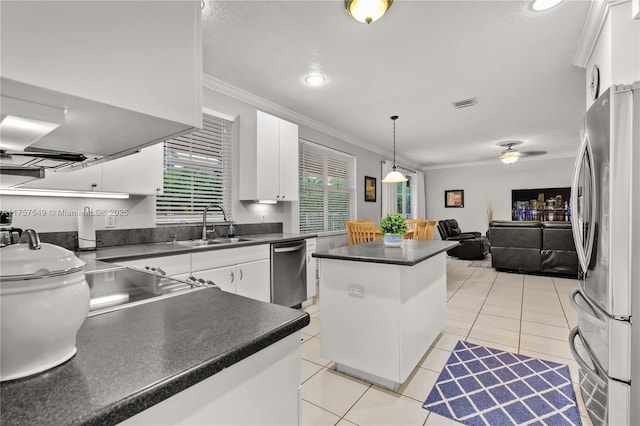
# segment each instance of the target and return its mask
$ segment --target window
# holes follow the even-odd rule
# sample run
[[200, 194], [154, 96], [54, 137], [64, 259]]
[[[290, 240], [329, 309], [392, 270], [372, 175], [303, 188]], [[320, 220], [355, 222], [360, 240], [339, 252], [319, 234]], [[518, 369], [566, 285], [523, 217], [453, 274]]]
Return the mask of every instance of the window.
[[301, 140], [300, 149], [300, 232], [318, 232], [345, 229], [345, 221], [353, 220], [355, 216], [356, 193], [355, 188], [355, 157], [351, 155], [307, 141]]
[[[203, 118], [203, 128], [193, 133], [175, 138], [164, 142], [165, 148], [163, 194], [156, 197], [156, 222], [162, 223], [175, 222], [201, 222], [204, 207], [210, 204], [219, 204], [224, 208], [228, 216], [232, 218], [232, 205], [231, 201], [232, 187], [231, 169], [232, 121], [204, 113]], [[221, 212], [214, 210], [211, 215], [218, 214], [222, 217]]]
[[403, 171], [408, 180], [405, 182], [398, 182], [396, 187], [397, 203], [397, 212], [402, 214], [406, 218], [412, 218], [412, 187], [411, 189], [412, 176]]

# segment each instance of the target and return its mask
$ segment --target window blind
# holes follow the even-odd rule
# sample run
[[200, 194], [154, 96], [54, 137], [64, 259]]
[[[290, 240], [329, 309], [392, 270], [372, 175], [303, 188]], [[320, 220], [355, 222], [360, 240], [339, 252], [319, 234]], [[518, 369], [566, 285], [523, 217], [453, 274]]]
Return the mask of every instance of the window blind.
[[[232, 188], [232, 121], [203, 113], [203, 128], [193, 133], [165, 141], [163, 194], [156, 197], [156, 222], [162, 223], [173, 222], [201, 222], [204, 207], [210, 204], [219, 204], [224, 208], [228, 216], [232, 218], [232, 204], [231, 200]], [[211, 216], [218, 215], [222, 219], [222, 213], [213, 209]]]
[[300, 144], [299, 168], [300, 172], [300, 200], [299, 204], [300, 214], [300, 232], [318, 232], [345, 229], [344, 222], [355, 218], [356, 195], [355, 184], [355, 157], [351, 155], [304, 140]]

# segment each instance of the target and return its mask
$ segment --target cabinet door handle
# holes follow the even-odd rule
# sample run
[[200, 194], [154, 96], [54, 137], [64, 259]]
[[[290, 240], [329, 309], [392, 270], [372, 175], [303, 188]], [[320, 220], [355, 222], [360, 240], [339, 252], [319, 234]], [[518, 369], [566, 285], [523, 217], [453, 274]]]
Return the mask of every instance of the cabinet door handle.
[[239, 269], [240, 274], [240, 278], [238, 279], [242, 280], [243, 278], [243, 273], [242, 269]]
[[231, 278], [231, 283], [233, 283], [235, 278], [234, 273], [233, 271], [230, 272]]

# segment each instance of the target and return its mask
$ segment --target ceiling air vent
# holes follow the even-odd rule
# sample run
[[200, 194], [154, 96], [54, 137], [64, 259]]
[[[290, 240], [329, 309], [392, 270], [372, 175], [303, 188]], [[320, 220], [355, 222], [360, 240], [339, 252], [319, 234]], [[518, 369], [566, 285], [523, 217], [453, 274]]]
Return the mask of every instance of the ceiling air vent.
[[464, 108], [473, 106], [473, 105], [477, 104], [477, 101], [475, 97], [471, 98], [457, 101], [454, 101], [453, 104], [456, 109]]

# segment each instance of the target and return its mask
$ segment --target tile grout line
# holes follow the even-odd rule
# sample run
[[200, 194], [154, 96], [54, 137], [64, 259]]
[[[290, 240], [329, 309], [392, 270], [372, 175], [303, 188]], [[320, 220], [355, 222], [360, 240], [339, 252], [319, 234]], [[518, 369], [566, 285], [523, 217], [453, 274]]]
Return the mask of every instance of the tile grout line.
[[373, 386], [372, 384], [369, 384], [367, 388], [347, 410], [340, 418], [336, 424], [340, 422], [340, 421], [343, 420], [356, 424], [345, 418], [346, 416], [349, 412], [364, 396]]
[[520, 317], [519, 326], [518, 341], [518, 345], [517, 350], [519, 355], [521, 350], [522, 330], [522, 326], [524, 310], [524, 305], [525, 283], [525, 276], [523, 276], [522, 279], [522, 288]]
[[552, 276], [552, 280], [556, 294], [560, 303], [560, 305], [562, 309], [563, 315], [565, 319], [567, 326], [567, 327], [570, 331], [571, 327], [565, 309], [565, 308], [560, 297], [554, 276], [553, 278]]
[[[482, 304], [473, 322], [471, 327], [467, 333], [467, 336], [465, 337], [465, 341], [470, 337], [471, 329], [472, 331], [478, 318], [483, 308], [490, 293], [494, 286], [498, 276], [501, 272], [497, 272], [495, 277], [491, 284], [491, 286], [487, 292], [484, 299]], [[476, 268], [476, 270], [472, 275], [472, 277], [475, 272], [477, 272], [478, 268]], [[466, 280], [465, 283], [466, 285]]]

